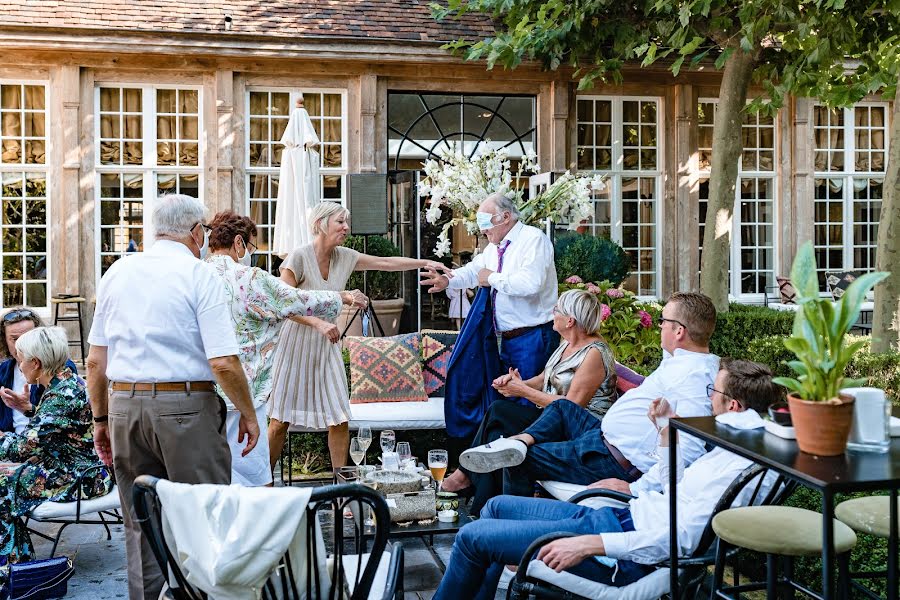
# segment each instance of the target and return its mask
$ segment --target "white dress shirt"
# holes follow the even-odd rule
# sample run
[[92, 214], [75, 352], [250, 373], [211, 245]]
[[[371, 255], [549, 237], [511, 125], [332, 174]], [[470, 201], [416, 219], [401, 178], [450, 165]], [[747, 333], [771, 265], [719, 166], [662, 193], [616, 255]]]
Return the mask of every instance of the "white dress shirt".
[[[630, 487], [637, 498], [630, 501], [629, 506], [635, 529], [630, 532], [601, 533], [606, 555], [612, 558], [629, 560], [644, 564], [655, 564], [670, 557], [669, 504], [669, 452], [667, 447], [659, 447], [659, 466]], [[695, 550], [716, 505], [727, 488], [742, 471], [752, 464], [749, 460], [717, 447], [683, 470], [683, 475], [678, 478], [677, 495], [679, 557], [688, 556]], [[746, 505], [757, 484], [751, 483], [744, 487], [732, 506]], [[768, 476], [760, 490], [761, 495], [767, 494], [775, 478]], [[748, 418], [758, 417], [753, 410], [747, 410]]]
[[495, 306], [497, 325], [500, 332], [543, 324], [552, 320], [552, 310], [558, 298], [557, 279], [552, 242], [540, 229], [518, 222], [501, 241], [501, 245], [510, 242], [504, 253], [502, 272], [498, 272], [498, 245], [490, 244], [468, 264], [454, 271], [448, 287], [453, 289], [478, 288], [478, 273], [483, 267], [494, 272], [487, 278], [492, 288], [497, 291]]
[[[15, 434], [21, 434], [26, 428], [31, 419], [17, 409], [11, 409], [12, 413], [14, 430]], [[27, 381], [24, 375], [16, 362], [13, 368], [13, 390], [17, 393], [22, 393]], [[25, 395], [28, 396], [27, 390]]]
[[[647, 473], [656, 461], [651, 456], [657, 443], [658, 432], [647, 415], [651, 402], [658, 397], [665, 398], [675, 405], [677, 414], [683, 417], [711, 416], [711, 403], [706, 390], [707, 385], [713, 383], [719, 369], [719, 359], [716, 355], [676, 349], [673, 355], [665, 357], [658, 368], [637, 387], [627, 391], [611, 407], [602, 421], [601, 428], [606, 440], [617, 448], [640, 472]], [[686, 463], [690, 464], [705, 452], [703, 442], [685, 435], [682, 443]]]
[[107, 379], [116, 382], [156, 382], [213, 381], [213, 376], [208, 360], [217, 357], [238, 355], [238, 347], [223, 284], [209, 265], [197, 259], [184, 244], [168, 240], [157, 240], [149, 250], [122, 258], [112, 265], [100, 282], [94, 319], [88, 340], [91, 345], [108, 347]]

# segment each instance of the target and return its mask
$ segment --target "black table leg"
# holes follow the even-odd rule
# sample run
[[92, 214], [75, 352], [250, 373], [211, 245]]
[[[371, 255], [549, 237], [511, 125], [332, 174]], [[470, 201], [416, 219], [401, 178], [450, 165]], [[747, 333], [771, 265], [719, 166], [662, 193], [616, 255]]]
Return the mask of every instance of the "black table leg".
[[823, 555], [822, 573], [823, 599], [830, 600], [835, 597], [834, 590], [834, 567], [835, 563], [834, 548], [834, 500], [830, 490], [826, 489], [822, 493], [823, 539]]
[[677, 475], [678, 471], [677, 464], [677, 435], [675, 427], [669, 426], [669, 460], [670, 528], [670, 599], [679, 600], [678, 583], [678, 555], [677, 524]]
[[898, 591], [898, 509], [897, 505], [898, 495], [897, 487], [890, 490], [889, 522], [888, 565], [887, 592], [887, 597], [892, 598], [897, 598], [900, 591]]

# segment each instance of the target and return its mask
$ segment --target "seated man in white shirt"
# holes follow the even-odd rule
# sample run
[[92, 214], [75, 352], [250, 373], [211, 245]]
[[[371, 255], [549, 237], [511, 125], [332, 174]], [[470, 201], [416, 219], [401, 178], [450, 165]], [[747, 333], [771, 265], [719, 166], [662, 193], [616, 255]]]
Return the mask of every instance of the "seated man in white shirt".
[[[479, 520], [464, 526], [456, 537], [448, 566], [434, 600], [456, 598], [493, 599], [503, 565], [519, 563], [529, 545], [540, 536], [555, 532], [569, 532], [579, 535], [554, 541], [542, 548], [537, 557], [557, 572], [567, 570], [577, 575], [609, 585], [622, 586], [633, 583], [653, 570], [651, 566], [669, 558], [669, 542], [668, 441], [668, 429], [663, 428], [659, 452], [660, 460], [642, 480], [640, 485], [618, 482], [613, 486], [637, 495], [625, 508], [593, 508], [547, 499], [498, 496], [487, 503]], [[677, 490], [679, 555], [688, 556], [694, 551], [719, 499], [731, 483], [752, 462], [718, 447], [684, 469]], [[725, 363], [709, 390], [713, 414], [741, 413], [740, 420], [759, 421], [759, 413], [782, 398], [782, 390], [772, 380], [772, 372], [764, 365], [747, 361], [732, 361]], [[649, 417], [675, 416], [666, 402], [658, 401], [651, 404]], [[749, 484], [734, 505], [744, 504], [755, 486]], [[613, 568], [593, 557], [607, 557], [617, 562]]]
[[[461, 466], [479, 474], [505, 468], [503, 493], [531, 497], [536, 480], [553, 480], [585, 485], [601, 479], [614, 478], [632, 482], [642, 477], [656, 462], [657, 429], [646, 417], [651, 401], [663, 397], [683, 416], [709, 416], [711, 408], [707, 388], [713, 381], [719, 368], [719, 358], [709, 352], [709, 341], [716, 325], [716, 310], [709, 297], [696, 293], [675, 293], [668, 299], [659, 322], [664, 359], [658, 368], [639, 386], [625, 393], [615, 402], [601, 421], [582, 408], [567, 400], [557, 400], [544, 409], [541, 416], [521, 434], [467, 450], [460, 457]], [[687, 437], [681, 446], [686, 464], [690, 464], [706, 451], [698, 439]]]

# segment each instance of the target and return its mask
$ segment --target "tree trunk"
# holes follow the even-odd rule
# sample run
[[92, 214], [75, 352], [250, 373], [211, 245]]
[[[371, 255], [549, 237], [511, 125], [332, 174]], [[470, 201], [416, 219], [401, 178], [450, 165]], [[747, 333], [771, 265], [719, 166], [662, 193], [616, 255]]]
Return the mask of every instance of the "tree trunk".
[[728, 309], [729, 278], [728, 271], [731, 244], [732, 220], [739, 161], [742, 153], [742, 124], [750, 80], [756, 64], [756, 54], [747, 53], [735, 44], [729, 57], [725, 63], [718, 104], [714, 121], [711, 170], [709, 186], [709, 196], [702, 253], [700, 287], [702, 292], [711, 298], [718, 311], [725, 313]]
[[877, 270], [890, 272], [890, 276], [875, 288], [875, 305], [872, 334], [872, 351], [879, 353], [887, 352], [898, 345], [898, 331], [900, 331], [900, 85], [898, 85], [893, 105], [893, 116], [889, 139], [890, 143], [878, 233], [876, 266]]

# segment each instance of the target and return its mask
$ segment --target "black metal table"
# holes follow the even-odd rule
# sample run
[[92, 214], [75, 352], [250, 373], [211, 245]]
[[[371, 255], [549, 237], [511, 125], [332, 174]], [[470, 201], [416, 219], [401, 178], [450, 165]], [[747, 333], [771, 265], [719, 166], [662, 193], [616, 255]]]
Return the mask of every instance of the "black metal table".
[[[900, 486], [900, 438], [892, 438], [889, 452], [884, 454], [848, 452], [837, 457], [819, 457], [801, 452], [796, 442], [778, 437], [763, 430], [739, 430], [718, 424], [713, 416], [670, 419], [669, 442], [670, 464], [676, 464], [676, 430], [692, 435], [706, 442], [723, 448], [793, 479], [822, 493], [823, 533], [823, 596], [828, 600], [837, 596], [834, 583], [834, 496], [838, 493], [890, 490], [890, 535], [888, 545], [888, 598], [898, 598], [898, 518], [897, 499]], [[677, 543], [677, 468], [670, 470], [670, 525], [671, 593], [673, 598], [678, 598]]]

